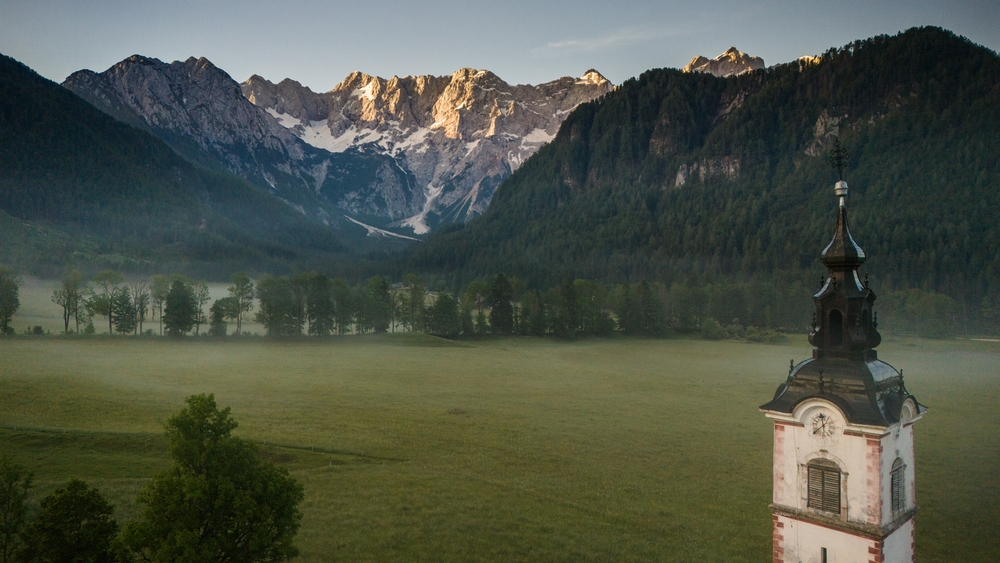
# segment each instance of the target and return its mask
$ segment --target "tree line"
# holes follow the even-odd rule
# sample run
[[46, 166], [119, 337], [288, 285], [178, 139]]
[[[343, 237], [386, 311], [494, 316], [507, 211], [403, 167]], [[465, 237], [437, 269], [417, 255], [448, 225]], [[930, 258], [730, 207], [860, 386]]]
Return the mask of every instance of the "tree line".
[[[777, 283], [759, 276], [742, 282], [676, 283], [649, 282], [610, 284], [572, 278], [547, 289], [529, 288], [521, 279], [501, 273], [472, 281], [455, 291], [428, 288], [420, 276], [408, 274], [396, 283], [378, 275], [356, 284], [315, 272], [282, 276], [262, 275], [254, 281], [244, 272], [232, 274], [226, 296], [211, 300], [208, 283], [178, 275], [156, 275], [149, 279], [130, 278], [108, 269], [87, 280], [76, 269], [66, 273], [51, 300], [61, 308], [65, 333], [94, 334], [105, 321], [107, 334], [184, 336], [189, 334], [225, 337], [234, 324], [236, 337], [245, 334], [245, 322], [259, 322], [267, 336], [281, 337], [420, 332], [447, 337], [494, 335], [556, 336], [569, 339], [581, 335], [607, 336], [615, 333], [659, 337], [670, 333], [699, 334], [707, 338], [730, 337], [772, 341], [782, 333], [807, 332], [813, 309], [811, 289], [792, 277]], [[996, 334], [1000, 318], [1000, 296], [987, 295], [978, 303], [963, 303], [938, 292], [915, 289], [883, 293], [876, 304], [884, 330], [935, 338], [966, 334]], [[0, 332], [11, 333], [10, 318], [18, 306], [18, 278], [13, 270], [0, 269]]]

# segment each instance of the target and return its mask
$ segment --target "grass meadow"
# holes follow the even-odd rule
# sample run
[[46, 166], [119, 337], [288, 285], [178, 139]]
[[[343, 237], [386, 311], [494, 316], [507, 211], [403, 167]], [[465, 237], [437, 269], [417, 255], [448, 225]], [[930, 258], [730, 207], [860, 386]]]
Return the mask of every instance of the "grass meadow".
[[[771, 425], [757, 410], [785, 376], [789, 360], [810, 354], [804, 338], [780, 346], [692, 340], [590, 340], [570, 342], [523, 338], [455, 343], [419, 334], [275, 342], [264, 338], [231, 340], [26, 337], [0, 339], [0, 452], [35, 471], [36, 499], [75, 475], [99, 487], [115, 505], [120, 520], [136, 516], [135, 493], [168, 463], [162, 425], [190, 393], [214, 392], [219, 404], [232, 407], [240, 436], [260, 443], [264, 454], [284, 466], [305, 486], [302, 527], [297, 538], [302, 561], [618, 561], [757, 562], [770, 560]], [[882, 358], [904, 369], [908, 388], [931, 410], [916, 426], [918, 562], [984, 562], [1000, 560], [1000, 343], [890, 339], [879, 351]]]

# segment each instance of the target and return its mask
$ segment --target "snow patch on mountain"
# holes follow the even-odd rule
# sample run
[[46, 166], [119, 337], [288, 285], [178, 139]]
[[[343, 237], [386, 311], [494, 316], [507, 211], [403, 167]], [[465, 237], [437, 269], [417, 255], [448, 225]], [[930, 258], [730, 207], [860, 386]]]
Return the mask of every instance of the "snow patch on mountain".
[[265, 110], [283, 127], [310, 145], [335, 153], [356, 150], [390, 155], [406, 176], [415, 178], [415, 185], [426, 186], [420, 211], [399, 223], [419, 234], [425, 234], [442, 221], [466, 220], [484, 212], [497, 185], [542, 146], [552, 140], [566, 116], [577, 106], [611, 91], [613, 86], [595, 70], [589, 70], [578, 78], [565, 77], [540, 85], [510, 85], [488, 70], [465, 68], [449, 76], [408, 76], [385, 79], [354, 71], [331, 91], [317, 94], [289, 79], [275, 85], [256, 75], [241, 86], [247, 99]]
[[348, 215], [343, 215], [347, 220], [366, 229], [368, 233], [367, 236], [372, 237], [391, 237], [420, 242], [420, 239], [395, 233], [369, 225], [351, 217]]

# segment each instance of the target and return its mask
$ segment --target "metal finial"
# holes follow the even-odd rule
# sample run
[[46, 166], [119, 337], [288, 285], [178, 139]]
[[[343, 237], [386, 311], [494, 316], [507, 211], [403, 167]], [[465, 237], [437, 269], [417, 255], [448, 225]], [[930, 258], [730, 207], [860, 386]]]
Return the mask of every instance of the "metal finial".
[[821, 288], [822, 288], [825, 282], [825, 278], [821, 275], [819, 278], [819, 284]]
[[829, 152], [828, 160], [833, 167], [837, 169], [838, 173], [838, 180], [843, 181], [843, 170], [851, 156], [842, 147], [839, 139], [835, 139], [833, 149]]
[[869, 287], [869, 275], [870, 274], [866, 273], [864, 279], [864, 287], [867, 288]]
[[789, 374], [791, 374], [794, 369], [794, 359], [790, 359], [789, 370]]
[[876, 329], [877, 331], [878, 325], [878, 315], [877, 310], [874, 314], [873, 323], [873, 329]]
[[820, 393], [824, 393], [825, 391], [824, 386], [825, 388], [825, 384], [823, 376], [823, 370], [819, 370], [819, 389]]

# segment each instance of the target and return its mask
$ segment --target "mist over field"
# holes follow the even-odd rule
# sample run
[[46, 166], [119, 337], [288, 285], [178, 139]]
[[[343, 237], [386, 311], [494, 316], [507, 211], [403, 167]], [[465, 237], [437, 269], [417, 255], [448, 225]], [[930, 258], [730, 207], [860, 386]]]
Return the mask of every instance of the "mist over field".
[[[182, 341], [117, 338], [77, 339], [22, 337], [0, 340], [1, 452], [35, 471], [40, 495], [75, 475], [95, 485], [115, 504], [119, 518], [135, 517], [135, 492], [168, 463], [162, 426], [191, 393], [213, 392], [221, 405], [232, 406], [239, 436], [262, 445], [264, 455], [286, 466], [305, 487], [304, 518], [297, 541], [304, 561], [461, 561], [480, 560], [761, 561], [769, 555], [771, 426], [757, 411], [784, 378], [788, 360], [808, 357], [811, 348], [799, 337], [782, 346], [676, 339], [589, 339], [574, 343], [528, 338], [453, 342], [416, 333], [277, 342], [261, 338], [221, 342], [206, 338]], [[997, 401], [1000, 396], [1000, 343], [889, 339], [879, 356], [905, 370], [907, 385], [931, 410], [916, 428], [918, 540], [922, 562], [987, 561], [995, 554], [1000, 495], [990, 476], [1000, 460]]]

